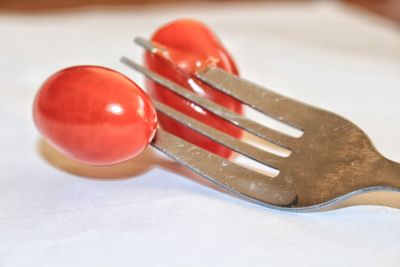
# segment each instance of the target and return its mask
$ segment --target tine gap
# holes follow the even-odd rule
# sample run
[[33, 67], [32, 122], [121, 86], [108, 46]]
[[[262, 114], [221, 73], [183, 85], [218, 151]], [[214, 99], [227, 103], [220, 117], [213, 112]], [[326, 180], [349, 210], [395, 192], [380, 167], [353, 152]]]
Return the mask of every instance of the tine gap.
[[291, 155], [292, 151], [283, 147], [277, 145], [273, 143], [269, 142], [250, 133], [246, 132], [244, 132], [243, 137], [242, 135], [241, 141], [245, 143], [258, 148], [269, 153], [271, 153], [280, 157], [285, 158], [289, 157]]
[[280, 172], [278, 169], [263, 164], [241, 154], [235, 154], [231, 160], [233, 162], [241, 166], [252, 170], [263, 175], [274, 178], [278, 176]]
[[283, 133], [295, 138], [300, 138], [304, 133], [303, 131], [290, 125], [269, 116], [268, 115], [253, 108], [244, 104], [245, 106], [246, 117], [248, 117], [255, 120], [259, 123], [264, 126]]

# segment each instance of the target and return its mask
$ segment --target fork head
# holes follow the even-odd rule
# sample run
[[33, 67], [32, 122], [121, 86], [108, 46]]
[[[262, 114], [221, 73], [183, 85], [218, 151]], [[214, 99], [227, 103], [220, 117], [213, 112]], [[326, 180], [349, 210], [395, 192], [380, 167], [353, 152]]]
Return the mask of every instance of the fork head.
[[[305, 104], [276, 93], [263, 87], [230, 74], [216, 67], [209, 67], [196, 74], [197, 78], [218, 90], [267, 115], [302, 131], [303, 135], [297, 138], [268, 128], [248, 118], [243, 117], [194, 94], [158, 75], [125, 58], [123, 62], [141, 72], [164, 87], [206, 109], [237, 126], [259, 137], [291, 151], [291, 155], [285, 158], [261, 150], [229, 137], [168, 107], [156, 102], [157, 110], [210, 138], [246, 156], [279, 170], [278, 177], [260, 176], [250, 170], [238, 167], [234, 164], [195, 147], [164, 132], [160, 132], [160, 138], [156, 138], [153, 145], [185, 165], [226, 188], [248, 199], [267, 206], [280, 209], [303, 211], [315, 209], [356, 194], [373, 190], [387, 190], [400, 191], [400, 165], [385, 158], [379, 154], [365, 133], [358, 127], [346, 119], [333, 113]], [[152, 53], [165, 55], [168, 51], [142, 38], [138, 38], [135, 42]], [[194, 161], [199, 159], [209, 164], [199, 164]], [[187, 154], [188, 149], [198, 154]], [[175, 139], [172, 143], [166, 139]], [[176, 149], [180, 144], [182, 149]]]
[[280, 95], [258, 85], [233, 76], [221, 70], [214, 68], [210, 68], [197, 75], [200, 79], [218, 89], [234, 97], [268, 115], [303, 130], [303, 135], [295, 140], [291, 140], [286, 145], [292, 152], [290, 156], [283, 161], [279, 167], [280, 172], [278, 178], [293, 184], [294, 189], [298, 195], [298, 201], [295, 206], [302, 207], [320, 206], [338, 199], [371, 190], [400, 190], [400, 168], [398, 164], [385, 158], [377, 152], [367, 135], [358, 127], [348, 120], [331, 112], [320, 109]]

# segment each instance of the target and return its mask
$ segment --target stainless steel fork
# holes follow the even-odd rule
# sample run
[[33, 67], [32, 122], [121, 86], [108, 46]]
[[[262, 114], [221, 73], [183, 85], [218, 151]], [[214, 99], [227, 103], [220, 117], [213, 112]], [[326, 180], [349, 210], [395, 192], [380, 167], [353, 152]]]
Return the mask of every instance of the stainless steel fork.
[[[370, 191], [400, 191], [400, 164], [384, 158], [374, 147], [372, 143], [363, 131], [345, 118], [324, 110], [297, 101], [276, 93], [263, 87], [230, 74], [216, 67], [209, 67], [196, 74], [196, 77], [216, 89], [273, 118], [303, 131], [303, 136], [296, 138], [264, 126], [250, 119], [235, 113], [184, 88], [124, 57], [121, 61], [171, 91], [250, 133], [291, 151], [290, 157], [282, 157], [243, 142], [187, 116], [174, 109], [154, 100], [157, 111], [162, 113], [207, 137], [235, 151], [261, 163], [279, 170], [278, 176], [271, 177], [241, 166], [204, 150], [159, 128], [152, 145], [175, 160], [215, 183], [247, 200], [272, 208], [290, 211], [311, 211], [358, 194]], [[162, 46], [142, 38], [136, 38], [134, 42], [153, 53], [165, 53]]]

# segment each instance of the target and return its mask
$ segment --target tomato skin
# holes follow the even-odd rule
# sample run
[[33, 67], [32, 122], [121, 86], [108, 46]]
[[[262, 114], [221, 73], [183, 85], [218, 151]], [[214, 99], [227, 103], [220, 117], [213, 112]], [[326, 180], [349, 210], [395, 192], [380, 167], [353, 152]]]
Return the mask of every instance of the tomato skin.
[[35, 98], [33, 109], [33, 115], [36, 126], [42, 135], [59, 150], [74, 159], [88, 164], [99, 165], [115, 164], [129, 159], [143, 151], [150, 142], [155, 134], [157, 123], [156, 112], [149, 96], [132, 81], [125, 76], [113, 70], [97, 66], [75, 66], [60, 71], [54, 74], [42, 85]]
[[[179, 84], [187, 89], [213, 101], [237, 113], [242, 114], [242, 104], [228, 96], [210, 87], [195, 77], [196, 72], [209, 66], [217, 66], [238, 76], [238, 70], [231, 57], [217, 38], [205, 25], [197, 21], [184, 19], [172, 22], [162, 27], [153, 35], [152, 40], [162, 46], [166, 51], [162, 53], [153, 54], [149, 52], [145, 52], [145, 65], [151, 70]], [[202, 108], [179, 96], [152, 81], [147, 78], [146, 83], [148, 91], [153, 98], [168, 105], [173, 107], [179, 111], [228, 134], [239, 139], [242, 134], [242, 130]], [[162, 114], [159, 114], [159, 121], [161, 126], [166, 130], [207, 150], [226, 158], [230, 157], [232, 153], [231, 150], [209, 139], [181, 124], [169, 118]]]

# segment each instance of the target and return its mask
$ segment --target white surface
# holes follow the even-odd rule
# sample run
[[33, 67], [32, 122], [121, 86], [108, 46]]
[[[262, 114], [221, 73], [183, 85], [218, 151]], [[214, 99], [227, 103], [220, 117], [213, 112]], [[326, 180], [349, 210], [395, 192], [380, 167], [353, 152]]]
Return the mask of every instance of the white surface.
[[[397, 28], [389, 22], [325, 1], [314, 4], [267, 4], [229, 5], [174, 7], [156, 6], [110, 10], [94, 9], [42, 15], [0, 15], [0, 266], [313, 266], [400, 266], [400, 210], [388, 207], [359, 206], [312, 214], [289, 214], [255, 206], [202, 185], [181, 169], [150, 150], [140, 158], [117, 167], [103, 169], [82, 166], [66, 159], [41, 142], [31, 120], [31, 106], [35, 91], [51, 73], [67, 66], [81, 64], [98, 64], [117, 69], [140, 81], [140, 77], [117, 62], [120, 55], [128, 55], [138, 60], [142, 51], [130, 44], [134, 35], [148, 36], [156, 27], [174, 18], [185, 17], [199, 18], [214, 28], [236, 59], [244, 76], [285, 94], [342, 114], [355, 122], [367, 132], [384, 155], [400, 162], [400, 89], [400, 38]], [[127, 179], [104, 179], [82, 178], [86, 176], [123, 177]]]

